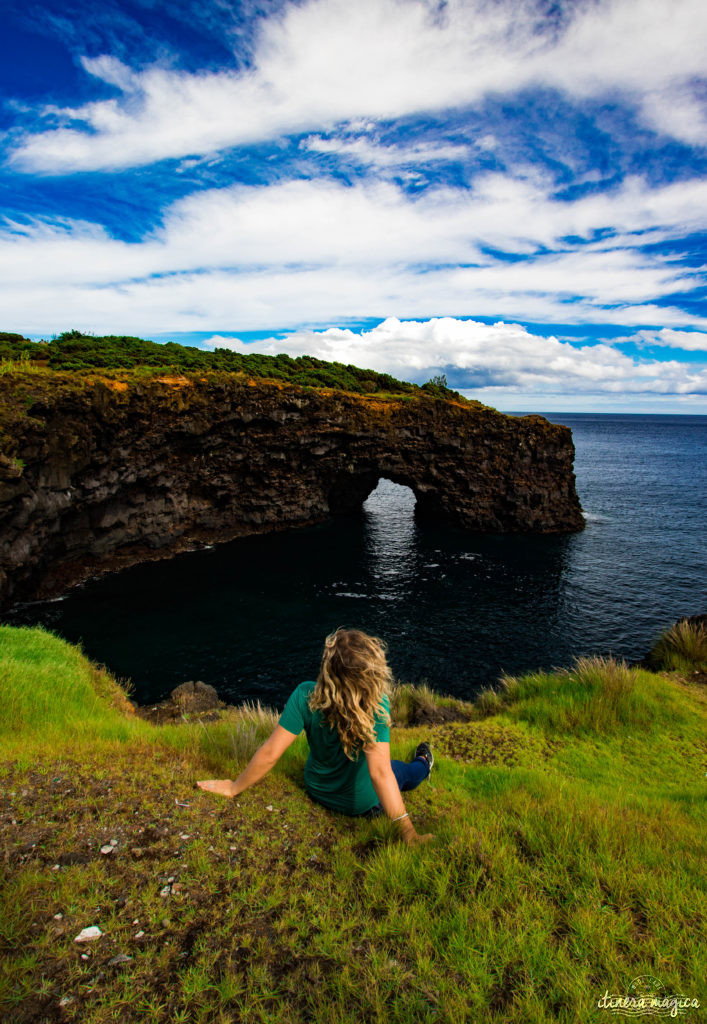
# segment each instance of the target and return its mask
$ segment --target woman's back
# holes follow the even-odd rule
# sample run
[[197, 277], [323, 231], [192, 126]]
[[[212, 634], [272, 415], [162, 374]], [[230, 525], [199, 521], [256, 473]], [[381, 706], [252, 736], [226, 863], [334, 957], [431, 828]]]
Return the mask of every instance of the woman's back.
[[[307, 735], [310, 751], [305, 767], [304, 779], [307, 792], [315, 799], [327, 807], [351, 815], [363, 814], [379, 803], [373, 786], [365, 757], [361, 754], [353, 761], [347, 756], [336, 728], [328, 724], [320, 710], [311, 711], [309, 700], [316, 684], [313, 680], [300, 683], [290, 696], [279, 720], [279, 725], [297, 736], [303, 729]], [[385, 715], [378, 715], [375, 724], [376, 741], [389, 742], [389, 727], [387, 723], [390, 704], [385, 694], [382, 699]]]

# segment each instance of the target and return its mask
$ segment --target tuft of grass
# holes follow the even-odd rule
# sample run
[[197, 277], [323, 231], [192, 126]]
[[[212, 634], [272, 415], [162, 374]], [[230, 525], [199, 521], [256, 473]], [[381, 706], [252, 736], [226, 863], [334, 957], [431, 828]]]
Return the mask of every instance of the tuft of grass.
[[392, 688], [390, 699], [391, 719], [394, 725], [409, 726], [420, 723], [431, 723], [456, 719], [467, 720], [473, 716], [473, 708], [470, 702], [440, 694], [431, 687], [426, 680], [418, 684], [403, 683], [397, 680]]
[[396, 681], [392, 688], [390, 696], [390, 712], [393, 723], [401, 725], [408, 725], [413, 723], [422, 712], [432, 713], [437, 705], [438, 697], [427, 683], [415, 684], [403, 683]]
[[705, 616], [697, 618], [683, 618], [662, 633], [647, 657], [647, 663], [654, 669], [687, 673], [707, 670], [707, 620]]
[[278, 721], [279, 712], [271, 708], [264, 707], [257, 701], [244, 703], [223, 713], [218, 721], [205, 723], [201, 720], [191, 722], [184, 718], [184, 724], [163, 725], [163, 735], [167, 744], [173, 748], [182, 751], [200, 751], [216, 769], [234, 771], [234, 765], [242, 767], [252, 756], [256, 749], [271, 733]]
[[658, 678], [644, 669], [630, 667], [623, 661], [608, 657], [593, 656], [577, 659], [572, 669], [527, 674], [521, 677], [502, 677], [498, 689], [487, 688], [477, 695], [475, 706], [482, 717], [503, 712], [550, 732], [558, 732], [606, 734], [624, 729], [653, 731], [668, 722], [680, 721], [684, 717], [685, 707], [678, 693], [663, 686]]

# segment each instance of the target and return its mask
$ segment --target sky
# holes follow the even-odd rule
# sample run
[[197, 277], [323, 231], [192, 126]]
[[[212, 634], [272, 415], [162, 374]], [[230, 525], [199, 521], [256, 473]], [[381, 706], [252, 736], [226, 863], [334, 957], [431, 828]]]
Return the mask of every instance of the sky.
[[355, 0], [109, 0], [0, 1], [0, 329], [45, 339], [68, 328], [247, 351], [314, 355], [382, 370], [419, 384], [440, 372], [461, 393], [505, 410], [707, 413], [707, 7], [702, 0]]

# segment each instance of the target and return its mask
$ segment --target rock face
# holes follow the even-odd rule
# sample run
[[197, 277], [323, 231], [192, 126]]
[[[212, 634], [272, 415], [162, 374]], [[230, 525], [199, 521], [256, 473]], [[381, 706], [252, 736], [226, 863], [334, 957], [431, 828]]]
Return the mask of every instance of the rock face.
[[358, 509], [382, 476], [411, 487], [417, 497], [417, 512], [436, 521], [484, 532], [553, 532], [582, 530], [584, 522], [575, 488], [571, 431], [536, 416], [509, 417], [480, 405], [422, 397], [365, 396], [224, 375], [148, 379], [144, 382], [98, 379], [77, 381], [57, 372], [50, 386], [28, 383], [0, 463], [0, 602], [52, 595], [94, 573], [253, 533], [310, 524]]

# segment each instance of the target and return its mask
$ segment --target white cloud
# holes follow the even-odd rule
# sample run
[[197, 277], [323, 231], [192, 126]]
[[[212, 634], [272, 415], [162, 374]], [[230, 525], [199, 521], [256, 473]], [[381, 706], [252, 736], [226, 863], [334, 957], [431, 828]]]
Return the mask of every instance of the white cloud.
[[707, 333], [695, 331], [683, 331], [666, 328], [656, 331], [641, 330], [632, 338], [623, 339], [654, 346], [662, 346], [691, 351], [698, 351], [707, 353]]
[[704, 55], [707, 50], [707, 16], [702, 0], [608, 0], [576, 5], [574, 17], [562, 31], [554, 29], [537, 2], [450, 0], [442, 9], [430, 0], [314, 0], [285, 8], [284, 15], [263, 22], [251, 69], [194, 74], [156, 67], [134, 73], [107, 56], [84, 62], [87, 71], [124, 90], [123, 98], [97, 101], [63, 113], [68, 124], [21, 138], [14, 153], [14, 164], [28, 170], [52, 173], [139, 165], [165, 158], [195, 155], [287, 134], [316, 131], [361, 119], [386, 119], [476, 104], [490, 94], [508, 95], [526, 87], [551, 86], [580, 97], [623, 95], [638, 107], [648, 125], [691, 142], [704, 144], [704, 107], [696, 82], [705, 76]]
[[400, 378], [420, 380], [443, 370], [460, 376], [462, 388], [488, 388], [519, 389], [526, 393], [601, 395], [649, 394], [654, 395], [707, 395], [707, 366], [696, 366], [675, 361], [635, 360], [606, 344], [587, 345], [578, 348], [552, 337], [536, 336], [520, 325], [501, 322], [492, 325], [451, 318], [434, 318], [428, 321], [401, 321], [390, 317], [369, 332], [334, 328], [323, 331], [298, 331], [283, 339], [269, 339], [245, 345], [238, 339], [214, 336], [204, 343], [209, 348], [225, 348], [243, 353], [257, 351], [267, 354], [310, 355], [392, 373]]
[[[567, 202], [554, 202], [544, 181], [491, 175], [477, 182], [473, 190], [430, 189], [413, 198], [391, 183], [364, 183], [352, 187], [327, 181], [298, 181], [267, 187], [236, 187], [203, 191], [171, 205], [161, 227], [139, 242], [113, 240], [102, 227], [83, 222], [8, 224], [0, 234], [0, 309], [3, 321], [33, 332], [52, 331], [74, 323], [95, 330], [145, 332], [279, 328], [376, 316], [416, 317], [477, 315], [560, 323], [581, 322], [706, 329], [707, 321], [657, 301], [704, 286], [705, 272], [642, 250], [643, 243], [707, 228], [707, 183], [694, 180], [656, 190], [635, 179], [613, 194]], [[596, 238], [600, 232], [603, 240], [572, 244], [566, 237]], [[526, 255], [522, 259], [491, 256], [488, 251]], [[618, 238], [603, 235], [611, 224], [617, 224]]]
[[467, 158], [470, 148], [464, 145], [427, 143], [410, 146], [387, 146], [374, 143], [365, 138], [325, 138], [314, 134], [301, 142], [302, 148], [324, 154], [337, 154], [360, 164], [380, 168], [400, 166], [406, 164], [425, 164], [437, 162], [463, 160]]

